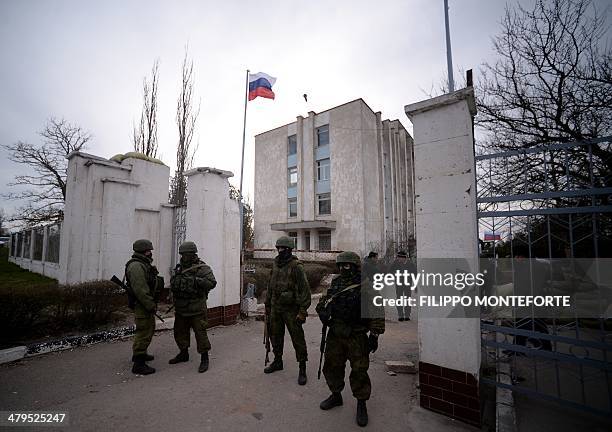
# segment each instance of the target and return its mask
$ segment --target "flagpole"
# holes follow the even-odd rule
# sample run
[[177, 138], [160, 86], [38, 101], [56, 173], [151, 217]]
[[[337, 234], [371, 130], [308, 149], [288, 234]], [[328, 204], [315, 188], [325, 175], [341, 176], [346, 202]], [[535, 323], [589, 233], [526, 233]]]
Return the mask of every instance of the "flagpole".
[[240, 212], [241, 234], [240, 239], [241, 243], [241, 251], [243, 248], [243, 238], [244, 234], [243, 229], [243, 193], [242, 195], [243, 187], [243, 179], [244, 157], [246, 130], [247, 107], [248, 99], [249, 71], [247, 68], [246, 73], [245, 93], [244, 112], [243, 133], [242, 146], [241, 167], [240, 180], [239, 195], [240, 201]]
[[445, 22], [446, 37], [447, 57], [448, 81], [448, 92], [450, 93], [454, 92], [454, 86], [453, 71], [452, 60], [451, 43], [449, 26], [448, 5], [448, 0], [444, 0]]
[[[248, 101], [249, 70], [246, 70], [245, 95], [244, 110], [243, 135], [242, 143], [241, 166], [240, 178], [239, 197], [240, 227], [240, 285], [241, 307], [243, 303], [242, 299], [243, 293], [243, 275], [244, 255], [244, 249], [243, 245], [244, 237], [244, 222], [243, 199], [243, 180], [244, 158], [246, 131], [247, 105]], [[246, 313], [249, 311], [247, 310], [241, 310], [241, 312]]]

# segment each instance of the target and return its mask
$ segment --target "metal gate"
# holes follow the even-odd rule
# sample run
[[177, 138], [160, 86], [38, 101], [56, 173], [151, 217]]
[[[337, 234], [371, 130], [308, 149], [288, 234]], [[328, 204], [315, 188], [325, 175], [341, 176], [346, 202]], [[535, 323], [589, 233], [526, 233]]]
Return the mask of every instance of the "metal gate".
[[178, 251], [180, 244], [184, 242], [186, 237], [186, 220], [187, 206], [178, 206], [174, 208], [173, 221], [173, 241], [172, 266], [172, 270], [176, 265], [180, 259]]
[[[479, 244], [481, 257], [489, 268], [493, 290], [506, 285], [516, 290], [515, 272], [500, 264], [505, 257], [512, 264], [519, 253], [549, 266], [557, 259], [573, 260], [583, 258], [612, 258], [612, 136], [583, 142], [550, 144], [524, 149], [477, 155], [476, 161]], [[612, 415], [612, 299], [609, 294], [611, 286], [589, 287], [588, 295], [600, 304], [602, 313], [588, 319], [583, 317], [538, 319], [535, 315], [518, 318], [513, 311], [509, 319], [481, 319], [481, 331], [483, 355], [482, 382], [510, 389], [515, 392], [605, 416]], [[557, 280], [553, 271], [545, 286], [552, 291], [568, 282]], [[502, 380], [497, 372], [503, 363], [511, 378]]]

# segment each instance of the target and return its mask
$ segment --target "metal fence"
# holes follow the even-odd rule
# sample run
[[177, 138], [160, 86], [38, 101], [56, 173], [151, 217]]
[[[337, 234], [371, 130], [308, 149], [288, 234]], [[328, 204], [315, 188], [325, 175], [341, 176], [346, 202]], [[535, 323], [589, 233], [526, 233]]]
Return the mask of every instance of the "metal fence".
[[[492, 291], [504, 286], [517, 290], [515, 273], [499, 268], [501, 258], [510, 258], [510, 263], [520, 255], [547, 263], [559, 258], [571, 260], [579, 258], [612, 258], [612, 136], [588, 141], [545, 145], [524, 149], [477, 155], [476, 161], [479, 244], [482, 257], [488, 258], [492, 272]], [[482, 382], [496, 385], [532, 397], [556, 402], [565, 406], [606, 416], [612, 416], [612, 320], [603, 314], [589, 318], [542, 318], [534, 316], [518, 318], [514, 313], [509, 319], [482, 320], [481, 328], [483, 356]], [[587, 294], [606, 309], [612, 301], [606, 294], [611, 287], [591, 286]], [[569, 282], [551, 272], [545, 283], [551, 292]], [[510, 366], [510, 381], [505, 381], [489, 371], [498, 370], [501, 364]]]
[[35, 261], [55, 263], [59, 263], [60, 251], [61, 224], [54, 224], [25, 230], [11, 234], [10, 243], [10, 256], [14, 258], [29, 259]]
[[173, 241], [172, 268], [174, 268], [179, 261], [180, 257], [178, 252], [180, 244], [184, 242], [186, 238], [186, 222], [187, 206], [179, 206], [174, 208], [173, 223]]

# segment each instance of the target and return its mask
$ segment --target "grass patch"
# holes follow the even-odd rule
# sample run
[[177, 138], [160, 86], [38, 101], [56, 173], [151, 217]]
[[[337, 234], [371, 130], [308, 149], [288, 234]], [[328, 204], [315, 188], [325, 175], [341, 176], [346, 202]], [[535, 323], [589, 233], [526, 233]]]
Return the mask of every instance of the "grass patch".
[[9, 251], [7, 247], [0, 247], [0, 273], [2, 276], [0, 279], [0, 288], [11, 287], [20, 287], [25, 286], [57, 284], [56, 280], [45, 276], [34, 273], [22, 268], [15, 264], [8, 261], [8, 253]]

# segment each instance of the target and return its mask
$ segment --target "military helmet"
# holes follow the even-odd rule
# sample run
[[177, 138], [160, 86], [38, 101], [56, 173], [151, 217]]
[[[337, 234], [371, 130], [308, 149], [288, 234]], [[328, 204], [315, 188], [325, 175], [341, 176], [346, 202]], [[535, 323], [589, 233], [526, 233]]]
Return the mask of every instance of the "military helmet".
[[292, 249], [295, 247], [294, 242], [292, 239], [286, 236], [281, 236], [276, 242], [275, 247], [284, 247]]
[[140, 240], [136, 240], [133, 244], [133, 250], [134, 252], [143, 253], [149, 250], [153, 250], [154, 249], [151, 241], [146, 239], [138, 239]]
[[184, 241], [179, 247], [179, 254], [188, 253], [197, 253], [197, 247], [195, 243], [191, 241]]
[[360, 264], [360, 260], [359, 256], [355, 253], [350, 251], [345, 251], [337, 255], [336, 260], [336, 264], [338, 265], [346, 263], [353, 264], [357, 266], [361, 265]]

